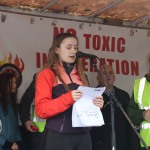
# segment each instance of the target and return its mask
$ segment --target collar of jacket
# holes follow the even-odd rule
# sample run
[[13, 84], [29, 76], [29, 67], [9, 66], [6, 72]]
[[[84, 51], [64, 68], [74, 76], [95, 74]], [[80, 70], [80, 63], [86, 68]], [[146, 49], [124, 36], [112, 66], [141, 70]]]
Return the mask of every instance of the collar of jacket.
[[67, 74], [70, 75], [70, 74], [74, 67], [75, 63], [69, 64], [68, 64], [64, 62], [62, 64]]

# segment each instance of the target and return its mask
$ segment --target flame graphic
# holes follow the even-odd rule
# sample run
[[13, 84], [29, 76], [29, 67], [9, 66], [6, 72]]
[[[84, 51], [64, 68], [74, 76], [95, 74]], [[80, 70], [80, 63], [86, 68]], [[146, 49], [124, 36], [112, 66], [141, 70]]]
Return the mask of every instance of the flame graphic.
[[6, 63], [6, 55], [4, 59], [0, 61], [0, 66]]
[[13, 63], [11, 62], [12, 58], [12, 54], [10, 53], [9, 52], [10, 56], [8, 58], [8, 63]]
[[0, 66], [6, 64], [6, 63], [10, 63], [13, 64], [19, 68], [21, 72], [24, 70], [24, 63], [22, 59], [20, 57], [20, 61], [17, 54], [15, 58], [13, 62], [12, 54], [10, 53], [9, 52], [9, 56], [8, 59], [5, 55], [4, 59], [0, 60]]

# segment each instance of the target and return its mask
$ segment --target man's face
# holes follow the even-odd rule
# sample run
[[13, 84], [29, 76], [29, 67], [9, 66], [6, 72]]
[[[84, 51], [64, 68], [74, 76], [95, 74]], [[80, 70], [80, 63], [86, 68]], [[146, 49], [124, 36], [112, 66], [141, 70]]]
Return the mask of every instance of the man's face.
[[[108, 85], [109, 86], [113, 86], [115, 79], [115, 75], [113, 70], [111, 66], [104, 65], [106, 66], [102, 67], [104, 66], [100, 67], [100, 71], [104, 79]], [[98, 76], [97, 80], [98, 79], [99, 84], [104, 86], [103, 81], [102, 83], [101, 78], [100, 80]]]

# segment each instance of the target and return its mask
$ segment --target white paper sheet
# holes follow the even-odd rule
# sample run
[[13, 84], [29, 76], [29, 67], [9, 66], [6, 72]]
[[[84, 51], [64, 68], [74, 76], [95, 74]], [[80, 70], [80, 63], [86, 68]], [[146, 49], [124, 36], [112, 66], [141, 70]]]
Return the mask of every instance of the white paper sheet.
[[102, 114], [99, 107], [95, 106], [92, 101], [97, 96], [101, 96], [104, 91], [105, 91], [105, 87], [99, 88], [93, 88], [89, 87], [79, 86], [79, 88], [78, 89], [82, 91], [83, 95], [79, 100], [74, 103], [72, 113], [72, 126], [75, 127], [80, 127], [95, 126], [99, 126], [104, 125], [104, 122]]

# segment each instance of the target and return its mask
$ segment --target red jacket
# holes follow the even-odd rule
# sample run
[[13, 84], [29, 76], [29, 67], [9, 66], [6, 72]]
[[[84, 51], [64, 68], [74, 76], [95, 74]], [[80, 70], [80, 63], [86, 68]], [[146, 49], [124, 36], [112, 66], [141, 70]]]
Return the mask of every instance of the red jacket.
[[[47, 119], [47, 123], [46, 127], [56, 131], [60, 131], [65, 122], [64, 132], [76, 132], [76, 129], [72, 128], [71, 118], [72, 112], [72, 106], [75, 102], [72, 96], [72, 91], [67, 92], [64, 87], [63, 85], [58, 79], [52, 71], [51, 69], [47, 68], [46, 68], [39, 73], [37, 78], [36, 85], [35, 100], [36, 112], [39, 117]], [[59, 69], [62, 77], [66, 84], [68, 84], [73, 90], [77, 89], [79, 85], [83, 85], [77, 72], [76, 67], [74, 67], [69, 76], [64, 69], [64, 67], [60, 66]], [[82, 132], [79, 127], [77, 132], [81, 132]]]

